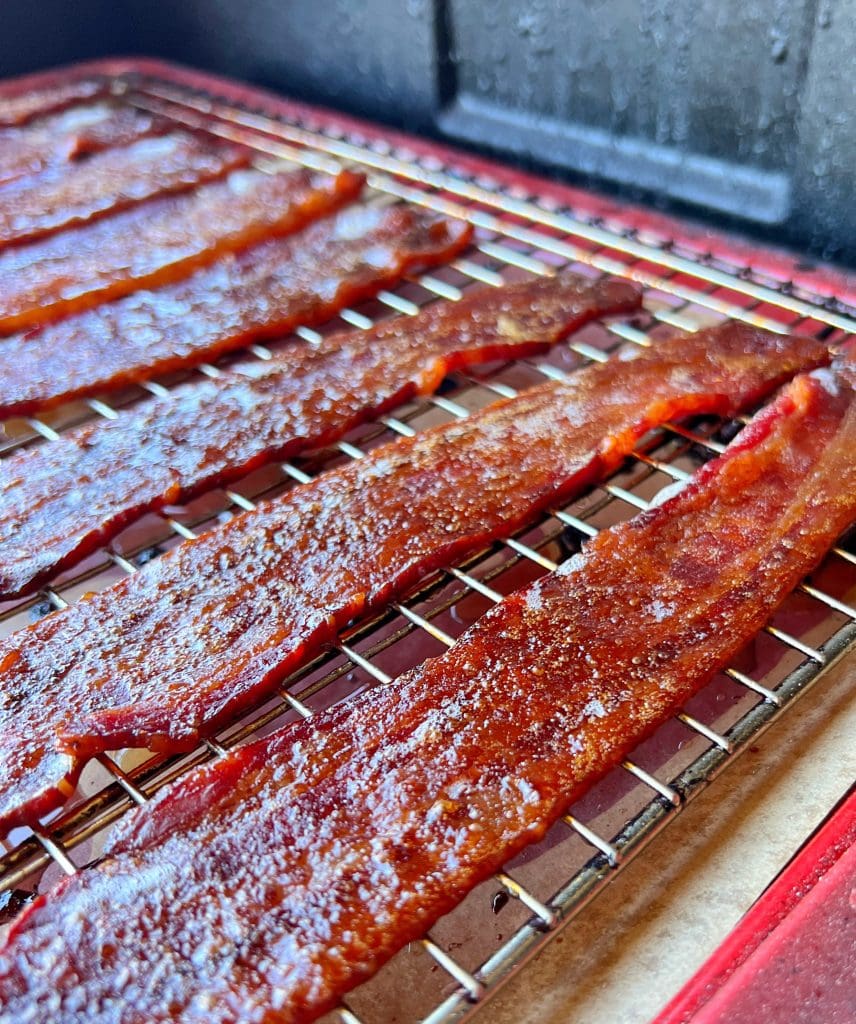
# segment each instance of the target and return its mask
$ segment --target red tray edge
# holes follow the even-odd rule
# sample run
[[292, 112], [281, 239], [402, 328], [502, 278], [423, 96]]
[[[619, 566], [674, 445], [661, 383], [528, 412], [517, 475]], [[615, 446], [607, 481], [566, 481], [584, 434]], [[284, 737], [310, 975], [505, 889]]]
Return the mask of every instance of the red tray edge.
[[137, 73], [160, 77], [188, 88], [214, 93], [230, 101], [305, 124], [309, 128], [332, 129], [359, 136], [366, 140], [383, 140], [418, 157], [432, 157], [465, 174], [492, 179], [502, 186], [545, 197], [589, 216], [620, 221], [621, 225], [651, 234], [661, 242], [675, 243], [699, 255], [707, 255], [748, 267], [781, 282], [788, 282], [824, 298], [833, 297], [856, 307], [856, 273], [828, 265], [818, 265], [813, 269], [802, 268], [799, 256], [774, 247], [761, 246], [725, 232], [693, 224], [677, 218], [524, 172], [445, 144], [427, 140], [336, 111], [284, 98], [270, 91], [157, 58], [115, 56], [28, 74], [0, 82], [0, 96], [7, 96], [74, 77], [103, 76]]
[[816, 833], [801, 849], [747, 912], [733, 930], [697, 972], [650, 1024], [688, 1024], [741, 965], [747, 961], [778, 926], [856, 842], [856, 790], [855, 788]]

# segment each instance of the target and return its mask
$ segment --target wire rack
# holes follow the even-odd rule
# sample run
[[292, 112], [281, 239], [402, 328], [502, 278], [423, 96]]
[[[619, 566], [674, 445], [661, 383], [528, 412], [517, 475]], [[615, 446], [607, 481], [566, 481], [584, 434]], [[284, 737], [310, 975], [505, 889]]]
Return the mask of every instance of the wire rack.
[[[464, 256], [342, 314], [320, 331], [300, 327], [293, 336], [249, 351], [263, 361], [280, 345], [317, 344], [330, 329], [367, 328], [383, 316], [412, 314], [439, 298], [455, 301], [468, 289], [568, 267], [591, 277], [615, 273], [645, 285], [645, 312], [631, 320], [589, 325], [545, 358], [498, 364], [449, 377], [437, 395], [407, 405], [353, 432], [337, 445], [290, 462], [271, 464], [231, 487], [146, 518], [32, 599], [0, 605], [0, 632], [7, 633], [112, 583], [172, 546], [279, 492], [391, 439], [452, 419], [592, 360], [603, 361], [621, 344], [649, 345], [660, 336], [738, 318], [777, 331], [797, 330], [837, 343], [854, 329], [853, 313], [834, 298], [820, 298], [793, 285], [616, 222], [593, 219], [549, 199], [471, 175], [382, 140], [285, 119], [152, 76], [132, 74], [115, 78], [112, 90], [124, 101], [252, 147], [263, 170], [296, 164], [329, 170], [351, 165], [368, 173], [367, 203], [407, 201], [471, 221], [476, 242]], [[701, 790], [846, 651], [856, 648], [856, 541], [846, 535], [739, 659], [571, 810], [546, 838], [477, 889], [419, 943], [413, 943], [330, 1017], [348, 1023], [391, 1020], [460, 1021], [470, 1016], [516, 970], [567, 923]], [[709, 418], [668, 425], [649, 434], [613, 478], [471, 559], [425, 579], [401, 601], [342, 632], [338, 644], [288, 679], [276, 695], [181, 758], [166, 758], [143, 751], [115, 751], [88, 766], [70, 803], [35, 830], [17, 830], [0, 849], [0, 884], [9, 913], [34, 891], [96, 858], [107, 826], [181, 774], [237, 744], [380, 683], [442, 649], [501, 596], [554, 568], [600, 530], [647, 507], [662, 488], [684, 480], [702, 462], [720, 452], [741, 425]], [[118, 408], [157, 395], [194, 376], [229, 374], [231, 359], [158, 380], [105, 400], [72, 403], [42, 417], [8, 422], [0, 446], [0, 455], [56, 439], [62, 432], [91, 418], [115, 418]]]

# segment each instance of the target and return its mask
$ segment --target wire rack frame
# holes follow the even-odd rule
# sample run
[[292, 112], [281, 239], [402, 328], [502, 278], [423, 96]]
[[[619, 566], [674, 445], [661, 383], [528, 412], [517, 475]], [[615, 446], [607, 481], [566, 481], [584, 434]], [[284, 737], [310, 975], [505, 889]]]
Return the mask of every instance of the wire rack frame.
[[[159, 80], [131, 76], [113, 83], [116, 94], [174, 120], [254, 147], [263, 168], [273, 170], [282, 161], [328, 170], [351, 165], [367, 171], [371, 202], [410, 201], [472, 222], [479, 232], [473, 250], [451, 264], [456, 282], [439, 270], [413, 278], [420, 300], [392, 289], [377, 296], [381, 314], [409, 315], [436, 298], [457, 299], [471, 283], [499, 285], [508, 274], [551, 274], [561, 265], [631, 278], [646, 286], [645, 323], [609, 323], [611, 345], [593, 345], [577, 336], [566, 344], [581, 360], [604, 360], [619, 343], [648, 345], [661, 324], [687, 331], [731, 316], [778, 331], [798, 329], [835, 342], [855, 326], [851, 312], [835, 301], [796, 293], [790, 282], [772, 282], [745, 266], [725, 266], [711, 257], [681, 254], [675, 245], [647, 238], [621, 224], [606, 225], [536, 197], [519, 195], [487, 179], [473, 180], [433, 160], [368, 139], [291, 123]], [[503, 595], [492, 585], [521, 563], [540, 573], [555, 567], [558, 541], [577, 545], [598, 531], [598, 514], [620, 508], [620, 519], [649, 504], [652, 481], [665, 485], [685, 479], [693, 463], [724, 448], [718, 423], [669, 424], [645, 440], [622, 473], [603, 484], [587, 507], [554, 508], [534, 539], [529, 530], [428, 579], [399, 603], [343, 632], [337, 649], [315, 659], [281, 686], [279, 702], [241, 720], [182, 759], [150, 758], [127, 770], [112, 756], [99, 758], [109, 783], [16, 844], [0, 861], [2, 884], [8, 888], [27, 882], [52, 862], [67, 874], [78, 869], [71, 855], [133, 806], [188, 769], [284, 718], [312, 714], [312, 701], [355, 669], [375, 684], [390, 677], [376, 662], [389, 648], [421, 634], [444, 646], [455, 639], [438, 621], [469, 593], [492, 603]], [[506, 871], [494, 881], [531, 916], [476, 967], [466, 967], [428, 935], [421, 947], [448, 978], [447, 990], [421, 1018], [436, 1023], [466, 1019], [565, 924], [699, 792], [840, 656], [856, 646], [856, 611], [847, 602], [806, 581], [800, 593], [835, 617], [836, 628], [817, 643], [769, 625], [767, 635], [801, 661], [769, 687], [736, 667], [726, 671], [731, 680], [757, 700], [722, 732], [688, 713], [677, 716], [683, 726], [706, 744], [703, 751], [667, 781], [630, 759], [621, 768], [648, 797], [644, 805], [607, 838], [570, 813], [562, 824], [591, 851], [584, 864], [553, 892], [540, 897]], [[427, 414], [448, 419], [468, 415], [472, 395], [509, 396], [516, 391], [501, 368], [485, 373], [455, 373], [450, 389], [385, 417], [324, 457], [281, 464], [283, 481], [304, 482], [335, 458], [361, 458], [366, 444], [415, 431]], [[152, 539], [134, 549], [111, 547], [97, 564], [0, 612], [0, 619], [17, 623], [26, 611], [63, 608], [84, 580], [101, 585], [105, 568], [133, 573]], [[4, 454], [35, 440], [49, 442], [82, 417], [116, 418], [114, 406], [93, 398], [69, 421], [34, 417], [7, 439]], [[213, 520], [209, 512], [198, 516], [162, 516], [160, 540], [190, 537]], [[258, 496], [238, 486], [225, 492], [225, 504], [215, 519], [252, 508]], [[561, 377], [566, 370], [547, 359], [522, 361], [532, 377]], [[374, 310], [345, 309], [339, 324], [369, 328]], [[856, 566], [856, 555], [842, 543], [829, 556], [849, 568]], [[200, 369], [208, 377], [230, 372], [228, 359]], [[167, 395], [172, 381], [144, 384], [150, 394]], [[306, 343], [317, 344], [322, 334], [303, 328], [295, 333]], [[348, 1024], [361, 1018], [345, 1005], [337, 1013]], [[256, 358], [271, 358], [270, 346], [252, 346]]]

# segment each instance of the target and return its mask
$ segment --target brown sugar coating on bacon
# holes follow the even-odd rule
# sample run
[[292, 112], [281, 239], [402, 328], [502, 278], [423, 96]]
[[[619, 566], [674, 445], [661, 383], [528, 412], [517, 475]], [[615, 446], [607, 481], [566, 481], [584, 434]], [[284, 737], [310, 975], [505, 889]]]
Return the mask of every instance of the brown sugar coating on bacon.
[[80, 162], [58, 166], [32, 178], [9, 184], [0, 190], [0, 247], [27, 242], [119, 211], [159, 195], [183, 191], [207, 181], [213, 181], [248, 163], [251, 154], [246, 149], [207, 141], [201, 136], [178, 132], [170, 135], [143, 139], [126, 147], [104, 151]]
[[91, 99], [108, 91], [106, 80], [90, 79], [82, 79], [77, 81], [61, 83], [41, 89], [0, 97], [0, 126], [22, 125], [35, 118], [64, 109], [76, 103]]
[[[70, 433], [58, 441], [25, 450], [0, 464], [0, 596], [34, 589], [40, 581], [86, 556], [145, 512], [185, 501], [203, 490], [233, 481], [274, 456], [287, 459], [306, 449], [330, 443], [372, 415], [437, 388], [445, 374], [459, 366], [543, 350], [592, 318], [637, 309], [642, 298], [635, 285], [611, 279], [593, 283], [572, 274], [494, 289], [480, 289], [459, 302], [434, 305], [416, 316], [395, 318], [369, 331], [356, 331], [326, 339], [317, 349], [297, 344], [269, 362], [245, 365], [247, 373], [183, 385], [164, 398]], [[438, 225], [419, 220], [414, 255]]]
[[185, 280], [154, 291], [142, 291], [32, 331], [7, 338], [0, 345], [0, 418], [32, 413], [73, 398], [108, 392], [167, 372], [185, 368], [264, 339], [280, 337], [296, 327], [320, 324], [348, 304], [369, 298], [410, 270], [446, 261], [468, 244], [472, 231], [466, 223], [438, 217], [411, 207], [380, 208], [353, 206], [288, 238], [270, 240], [200, 271]]
[[285, 235], [357, 198], [364, 179], [346, 170], [334, 178], [304, 170], [276, 175], [254, 170], [237, 170], [223, 180], [203, 185], [193, 193], [160, 198], [93, 223], [0, 253], [0, 333], [9, 333], [62, 317], [143, 288], [155, 287], [175, 281], [223, 256], [273, 236]]
[[748, 641], [856, 514], [856, 415], [852, 376], [822, 374], [800, 378], [716, 461], [709, 464], [672, 500], [602, 534], [557, 571], [501, 602], [466, 632], [448, 652], [361, 698], [284, 728], [185, 777], [127, 818], [108, 843], [106, 859], [39, 898], [14, 924], [0, 962], [0, 1022], [42, 1013], [58, 1024], [112, 1024], [120, 1021], [236, 1023], [245, 1020], [300, 1023], [315, 1019], [527, 845], [539, 840], [572, 802], [669, 717]]
[[86, 155], [135, 142], [144, 137], [164, 133], [170, 128], [168, 121], [139, 110], [101, 103], [72, 109], [41, 119], [23, 127], [0, 128], [0, 182], [4, 183], [24, 176], [33, 175], [55, 165], [62, 165]]
[[171, 551], [119, 583], [6, 639], [0, 646], [0, 825], [7, 826], [55, 805], [87, 756], [129, 745], [176, 751], [194, 745], [198, 736], [267, 694], [278, 682], [329, 642], [350, 619], [380, 606], [432, 570], [482, 548], [615, 467], [647, 430], [666, 419], [701, 412], [731, 413], [800, 368], [826, 360], [820, 342], [767, 334], [742, 325], [731, 325], [635, 351], [635, 357], [587, 367], [564, 382], [547, 385], [458, 421], [380, 448]]

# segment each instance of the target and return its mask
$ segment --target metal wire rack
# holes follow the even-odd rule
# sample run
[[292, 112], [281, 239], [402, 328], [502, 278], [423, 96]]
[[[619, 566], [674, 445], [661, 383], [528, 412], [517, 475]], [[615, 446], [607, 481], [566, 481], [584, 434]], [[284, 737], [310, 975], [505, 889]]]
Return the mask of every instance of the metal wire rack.
[[[587, 275], [619, 274], [645, 285], [645, 313], [629, 321], [588, 326], [545, 358], [492, 365], [481, 372], [455, 373], [436, 396], [412, 403], [352, 433], [336, 446], [291, 462], [273, 464], [224, 491], [215, 491], [180, 509], [148, 517], [34, 598], [0, 606], [0, 632], [5, 633], [138, 569], [147, 559], [239, 512], [377, 444], [453, 418], [590, 360], [604, 360], [621, 344], [648, 345], [664, 332], [693, 330], [733, 316], [778, 331], [801, 330], [834, 343], [853, 331], [856, 321], [846, 307], [758, 273], [612, 222], [597, 221], [542, 197], [471, 176], [378, 139], [293, 122], [152, 76], [129, 74], [113, 81], [114, 92], [125, 101], [255, 148], [260, 167], [274, 170], [284, 162], [331, 170], [352, 165], [368, 173], [367, 203], [408, 201], [469, 220], [477, 229], [473, 249], [444, 268], [415, 276], [360, 307], [344, 310], [330, 328], [367, 328], [380, 317], [411, 314], [437, 298], [457, 300], [468, 288], [569, 267]], [[332, 1016], [348, 1024], [388, 1020], [385, 1008], [395, 1004], [397, 1019], [448, 1022], [465, 1020], [524, 962], [561, 928], [705, 786], [842, 654], [856, 647], [856, 543], [845, 536], [814, 575], [802, 584], [748, 652], [579, 803], [541, 842], [483, 885], [418, 944], [412, 944]], [[740, 425], [706, 419], [669, 425], [648, 435], [620, 472], [570, 505], [553, 509], [541, 521], [457, 566], [427, 578], [405, 598], [343, 632], [337, 645], [287, 680], [278, 695], [181, 758], [166, 758], [143, 751], [117, 751], [88, 766], [69, 805], [34, 831], [17, 830], [0, 851], [0, 885], [6, 893], [30, 891], [91, 861], [109, 824], [184, 772], [244, 740], [377, 684], [444, 648], [493, 602], [561, 562], [597, 531], [648, 506], [661, 488], [685, 479], [700, 462], [719, 452]], [[169, 391], [186, 373], [147, 383], [113, 398], [72, 403], [42, 417], [7, 423], [0, 456], [28, 444], [47, 443], [88, 418], [114, 418], [118, 407]], [[323, 333], [301, 327], [294, 337], [249, 350], [261, 360], [282, 344], [317, 344]], [[212, 377], [231, 372], [229, 357], [195, 372]]]

